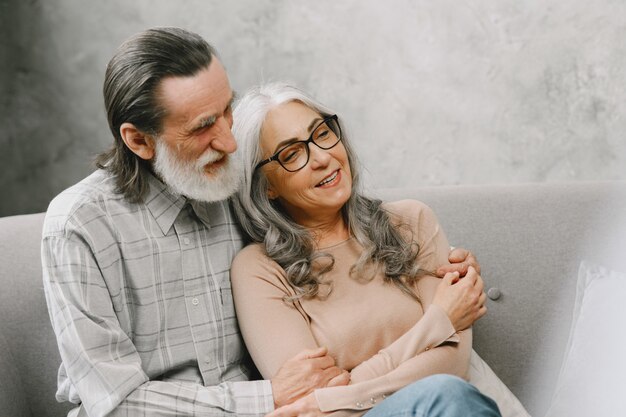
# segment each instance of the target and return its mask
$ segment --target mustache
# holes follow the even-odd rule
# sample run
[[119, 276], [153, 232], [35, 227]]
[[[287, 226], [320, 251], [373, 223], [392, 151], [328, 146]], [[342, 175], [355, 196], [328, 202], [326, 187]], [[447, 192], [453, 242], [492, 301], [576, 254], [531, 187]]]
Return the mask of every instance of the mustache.
[[206, 150], [196, 161], [196, 166], [199, 170], [203, 170], [205, 165], [218, 161], [227, 156], [227, 154], [223, 152], [218, 151], [211, 149]]

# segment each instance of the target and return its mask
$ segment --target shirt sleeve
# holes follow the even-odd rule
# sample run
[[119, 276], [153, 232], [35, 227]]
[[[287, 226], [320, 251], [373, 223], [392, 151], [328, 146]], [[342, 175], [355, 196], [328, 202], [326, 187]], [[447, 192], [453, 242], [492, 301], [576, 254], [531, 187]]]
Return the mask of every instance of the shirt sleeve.
[[378, 377], [387, 374], [404, 362], [421, 353], [446, 343], [457, 343], [461, 340], [446, 314], [441, 308], [435, 305], [431, 305], [422, 318], [406, 333], [391, 344], [369, 359], [356, 366], [351, 372], [351, 383], [357, 383]]
[[371, 408], [391, 394], [413, 382], [430, 375], [443, 373], [461, 376], [466, 375], [471, 349], [471, 329], [459, 333], [459, 344], [445, 344], [431, 349], [427, 349], [409, 359], [382, 376], [345, 386], [316, 389], [315, 395], [321, 411], [328, 412], [339, 410], [365, 410]]
[[284, 296], [293, 296], [294, 292], [285, 280], [281, 279], [282, 269], [274, 262], [265, 256], [259, 245], [252, 245], [245, 248], [235, 257], [231, 269], [231, 281], [237, 316], [244, 340], [252, 359], [263, 377], [269, 379], [273, 377], [284, 363], [304, 349], [319, 347], [310, 330], [307, 316], [297, 303], [288, 303], [283, 301]]
[[[374, 356], [351, 370], [351, 384], [347, 386], [318, 389], [315, 393], [321, 411], [352, 410], [364, 410], [372, 407], [389, 395], [409, 384], [424, 377], [439, 373], [447, 373], [465, 378], [468, 370], [472, 336], [471, 329], [457, 333], [445, 312], [439, 306], [431, 304], [440, 279], [430, 276], [425, 276], [417, 283], [418, 293], [425, 310], [424, 316], [405, 334]], [[434, 270], [439, 266], [448, 263], [448, 241], [439, 224], [433, 211], [421, 203], [414, 201], [396, 203], [395, 209], [402, 222], [409, 225], [420, 246], [420, 253], [417, 261], [425, 270]]]
[[70, 236], [45, 236], [42, 245], [42, 257], [44, 288], [50, 316], [62, 359], [62, 372], [66, 373], [68, 378], [59, 389], [58, 398], [82, 404], [91, 417], [114, 416], [132, 416], [146, 413], [152, 416], [235, 415], [263, 415], [273, 409], [273, 400], [269, 381], [225, 382], [217, 386], [206, 387], [200, 384], [180, 381], [168, 382], [151, 380], [142, 369], [141, 360], [133, 343], [118, 321], [112, 299], [95, 258], [86, 237], [74, 234]]
[[[440, 279], [432, 276], [425, 276], [420, 278], [416, 286], [425, 314], [410, 330], [376, 355], [354, 368], [351, 372], [351, 380], [355, 383], [381, 376], [391, 371], [404, 362], [414, 356], [431, 348], [439, 346], [444, 343], [458, 343], [460, 338], [445, 312], [438, 305], [431, 305]], [[448, 263], [449, 244], [446, 236], [439, 224], [435, 214], [429, 207], [418, 201], [407, 200], [392, 204], [391, 212], [397, 221], [403, 224], [408, 224], [412, 233], [410, 238], [418, 240], [420, 250], [417, 261], [420, 266], [427, 271], [436, 269], [440, 266]]]
[[[351, 371], [351, 385], [318, 389], [315, 393], [321, 411], [328, 412], [337, 411], [332, 416], [347, 415], [351, 412], [370, 408], [386, 396], [421, 378], [438, 373], [447, 373], [465, 377], [467, 370], [471, 348], [471, 329], [457, 334], [445, 312], [437, 306], [430, 305], [439, 278], [424, 277], [424, 285], [418, 284], [420, 296], [426, 311], [423, 317], [406, 333], [386, 348]], [[265, 378], [271, 378], [285, 361], [303, 349], [318, 347], [310, 331], [307, 316], [296, 303], [290, 304], [282, 301], [284, 297], [294, 295], [278, 265], [265, 256], [259, 246], [255, 245], [244, 249], [234, 260], [231, 275], [237, 314], [244, 339], [257, 366]], [[449, 245], [431, 209], [418, 202], [402, 202], [401, 221], [409, 225], [420, 246], [418, 261], [423, 269], [432, 270], [447, 262]]]

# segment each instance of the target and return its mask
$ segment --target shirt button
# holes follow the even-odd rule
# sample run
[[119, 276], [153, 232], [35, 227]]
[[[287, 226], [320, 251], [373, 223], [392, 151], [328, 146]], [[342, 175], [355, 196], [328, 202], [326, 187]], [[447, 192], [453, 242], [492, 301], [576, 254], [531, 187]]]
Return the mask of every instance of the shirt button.
[[210, 357], [206, 356], [208, 357], [205, 357], [204, 361], [207, 365], [208, 364], [211, 362]]
[[183, 241], [185, 245], [189, 245], [190, 243], [190, 239], [188, 238], [184, 238]]
[[371, 399], [370, 397], [370, 402], [372, 405], [376, 404], [377, 400], [376, 399], [372, 397]]
[[363, 408], [364, 404], [362, 402], [358, 402], [355, 404], [357, 408]]
[[193, 298], [191, 301], [194, 306], [196, 306], [200, 303], [199, 302], [198, 298]]

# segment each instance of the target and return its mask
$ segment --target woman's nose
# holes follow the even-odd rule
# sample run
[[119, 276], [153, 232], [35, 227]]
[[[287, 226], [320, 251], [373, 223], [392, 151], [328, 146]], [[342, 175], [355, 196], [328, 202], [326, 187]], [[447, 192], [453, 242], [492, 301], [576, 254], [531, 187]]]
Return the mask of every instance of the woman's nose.
[[328, 150], [324, 150], [315, 145], [311, 143], [307, 145], [309, 146], [311, 168], [316, 169], [325, 168], [329, 163], [331, 159], [331, 156]]

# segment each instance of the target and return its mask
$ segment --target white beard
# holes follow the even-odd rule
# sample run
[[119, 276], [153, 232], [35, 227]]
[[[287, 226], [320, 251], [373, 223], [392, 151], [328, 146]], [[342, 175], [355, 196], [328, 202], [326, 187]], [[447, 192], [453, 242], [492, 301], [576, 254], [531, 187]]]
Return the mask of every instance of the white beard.
[[175, 193], [197, 201], [210, 202], [225, 200], [236, 192], [239, 186], [241, 175], [240, 162], [236, 152], [227, 156], [227, 162], [209, 177], [205, 171], [205, 166], [222, 158], [225, 153], [209, 149], [194, 161], [181, 161], [165, 142], [163, 139], [156, 139], [156, 153], [153, 168], [155, 172], [168, 187]]

